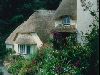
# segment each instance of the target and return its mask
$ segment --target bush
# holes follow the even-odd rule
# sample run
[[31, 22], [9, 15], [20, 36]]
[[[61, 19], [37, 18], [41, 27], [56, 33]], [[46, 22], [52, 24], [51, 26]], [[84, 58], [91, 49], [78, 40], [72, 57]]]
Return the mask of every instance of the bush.
[[[38, 73], [40, 75], [50, 75], [59, 74], [57, 75], [62, 74], [77, 75], [77, 74], [81, 75], [80, 70], [81, 69], [75, 66], [71, 63], [70, 62], [71, 58], [70, 60], [68, 59], [67, 58], [67, 51], [64, 50], [60, 51], [55, 50], [57, 51], [53, 50], [55, 49], [49, 48], [47, 48], [42, 51], [45, 51], [43, 55], [42, 53], [42, 56], [41, 56], [41, 52], [39, 56], [41, 57], [38, 57], [37, 57], [36, 61], [38, 61], [38, 64], [39, 65], [38, 70], [39, 70]], [[44, 58], [39, 58], [42, 57]], [[41, 60], [39, 61], [37, 60]]]
[[36, 75], [37, 73], [37, 67], [35, 61], [27, 60], [25, 61], [24, 61], [23, 65], [20, 71], [19, 70], [19, 75]]
[[8, 66], [8, 72], [14, 75], [33, 75], [37, 73], [37, 69], [36, 62], [34, 60], [30, 60], [33, 58], [29, 59], [24, 59], [24, 57], [23, 57], [19, 55], [20, 56], [16, 55], [12, 55], [8, 58], [10, 59], [10, 63], [11, 63], [9, 68]]
[[22, 61], [24, 60], [20, 61], [22, 60], [18, 61], [16, 61], [16, 63], [11, 64], [11, 66], [12, 67], [8, 68], [8, 72], [14, 75], [18, 75], [19, 72], [22, 66]]
[[[98, 30], [100, 30], [97, 28], [99, 27], [94, 24], [93, 25], [92, 30], [90, 34], [85, 34], [87, 35], [85, 40], [89, 42], [85, 43], [82, 45], [77, 42], [76, 39], [74, 39], [70, 37], [67, 40], [67, 47], [61, 48], [63, 49], [57, 50], [53, 49], [52, 47], [47, 45], [38, 52], [37, 56], [27, 60], [23, 59], [18, 60], [20, 59], [16, 57], [15, 56], [13, 60], [16, 60], [16, 63], [15, 63], [9, 68], [10, 72], [14, 75], [18, 74], [21, 75], [56, 75], [54, 74], [59, 75], [97, 75], [97, 69], [96, 69], [99, 64], [99, 60], [97, 54], [98, 56], [98, 50], [99, 50], [97, 45], [98, 43], [99, 34]], [[51, 43], [48, 44], [52, 45]]]
[[22, 21], [23, 23], [24, 17], [23, 15], [18, 15], [14, 16], [11, 20], [12, 24], [20, 24]]

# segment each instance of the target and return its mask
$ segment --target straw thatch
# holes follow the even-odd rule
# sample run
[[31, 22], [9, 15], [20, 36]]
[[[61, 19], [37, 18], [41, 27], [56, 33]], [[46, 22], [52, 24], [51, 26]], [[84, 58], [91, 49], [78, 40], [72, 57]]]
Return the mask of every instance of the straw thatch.
[[15, 41], [15, 43], [20, 44], [37, 44], [34, 40], [33, 36], [30, 34], [19, 34]]
[[77, 31], [76, 26], [77, 25], [73, 25], [69, 26], [59, 26], [57, 27], [52, 29], [52, 32], [72, 32], [72, 33]]
[[7, 39], [5, 42], [7, 44], [14, 44], [15, 43], [14, 39], [16, 38], [17, 34], [22, 33], [26, 33], [24, 34], [29, 33], [35, 32], [36, 33], [37, 33], [40, 38], [43, 42], [46, 42], [48, 37], [49, 37], [49, 34], [54, 24], [53, 20], [54, 12], [55, 11], [45, 10], [39, 10], [37, 11], [30, 16], [29, 19], [16, 28]]
[[[41, 41], [45, 43], [45, 41], [46, 43], [50, 35], [51, 30], [52, 31], [63, 32], [72, 32], [76, 31], [76, 29], [72, 27], [68, 28], [67, 26], [66, 28], [62, 27], [55, 28], [55, 22], [54, 22], [55, 20], [65, 16], [69, 16], [73, 19], [76, 20], [77, 18], [77, 0], [62, 0], [62, 1], [56, 12], [55, 11], [47, 10], [39, 10], [32, 14], [27, 21], [26, 21], [16, 28], [7, 39], [5, 42], [7, 44], [22, 43], [25, 41], [24, 39], [26, 39], [26, 42], [29, 38], [31, 38], [30, 36], [26, 38], [25, 38], [21, 36], [21, 38], [19, 37], [19, 39], [15, 39], [18, 37], [18, 33], [19, 34], [23, 33], [26, 34], [34, 32], [37, 33], [37, 34], [41, 40]], [[22, 40], [23, 42], [19, 42]], [[33, 42], [29, 42], [27, 43], [31, 43]]]
[[62, 0], [62, 1], [55, 14], [54, 19], [58, 19], [64, 16], [70, 16], [71, 18], [76, 20], [77, 18], [77, 0]]

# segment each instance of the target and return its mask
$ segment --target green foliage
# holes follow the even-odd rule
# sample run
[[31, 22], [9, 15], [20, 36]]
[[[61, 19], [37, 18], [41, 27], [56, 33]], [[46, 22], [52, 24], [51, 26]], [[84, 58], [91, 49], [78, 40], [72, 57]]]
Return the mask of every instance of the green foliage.
[[18, 16], [14, 16], [11, 20], [12, 24], [21, 24], [19, 23], [23, 22], [24, 18], [23, 15], [16, 15]]
[[[42, 51], [45, 51], [44, 54], [40, 55], [40, 57], [36, 59], [40, 60], [39, 63], [40, 63], [39, 66], [40, 66], [39, 71], [40, 75], [46, 75], [44, 74], [50, 75], [59, 74], [57, 75], [63, 74], [61, 75], [65, 74], [74, 75], [95, 75], [95, 74], [97, 75], [98, 71], [99, 59], [98, 55], [99, 51], [99, 41], [98, 43], [99, 37], [99, 29], [98, 20], [96, 19], [99, 19], [95, 16], [96, 21], [92, 23], [94, 24], [90, 26], [91, 30], [91, 32], [86, 34], [88, 36], [84, 37], [87, 39], [84, 41], [89, 41], [86, 43], [84, 43], [84, 45], [79, 44], [76, 40], [72, 38], [73, 36], [74, 35], [70, 35], [70, 36], [67, 40], [67, 45], [68, 43], [67, 47], [66, 47], [62, 50], [55, 50], [50, 47], [47, 48]], [[70, 69], [66, 68], [69, 67], [70, 67]], [[73, 42], [74, 40], [74, 44]], [[92, 13], [93, 15], [93, 12]], [[74, 74], [73, 73], [74, 71]]]
[[46, 51], [45, 56], [43, 59], [43, 61], [40, 61], [40, 68], [41, 66], [40, 71], [40, 75], [53, 75], [58, 74], [59, 75], [60, 74], [65, 75], [63, 74], [75, 75], [80, 74], [80, 72], [78, 68], [68, 62], [67, 57], [67, 52], [64, 51], [66, 50], [60, 51], [56, 51], [50, 48], [48, 48], [44, 51]]
[[[75, 41], [76, 37], [73, 37], [73, 35], [69, 35], [72, 36], [67, 39], [67, 47], [63, 47], [65, 48], [61, 50], [55, 50], [50, 47], [52, 46], [43, 49], [39, 51], [37, 57], [29, 59], [24, 59], [23, 57], [19, 56], [11, 56], [10, 63], [11, 61], [11, 65], [8, 69], [8, 71], [14, 75], [56, 75], [54, 74], [63, 75], [97, 75], [97, 70], [99, 63], [99, 44], [98, 39], [99, 41], [99, 22], [98, 17], [97, 17], [95, 12], [91, 11], [90, 12], [93, 17], [94, 17], [96, 21], [91, 25], [90, 24], [90, 28], [93, 30], [91, 32], [86, 34], [86, 39], [88, 42], [89, 43], [85, 43], [83, 46]], [[0, 17], [7, 20], [7, 21], [11, 22], [11, 23], [13, 26], [13, 28], [15, 24], [19, 24], [20, 23], [24, 20], [28, 18], [34, 11], [34, 10], [43, 8], [50, 9], [55, 9], [58, 7], [59, 3], [60, 0], [45, 0], [47, 1], [39, 0], [5, 0], [1, 0], [0, 3], [2, 7], [2, 9], [0, 9]], [[3, 58], [4, 58], [5, 54], [7, 54], [4, 43], [5, 37], [7, 37], [8, 33], [8, 31], [5, 31], [1, 33], [5, 36], [1, 37], [0, 35], [0, 59]], [[12, 50], [11, 52], [7, 52], [10, 54], [11, 53], [12, 55]], [[10, 26], [11, 25], [7, 26], [10, 27]], [[10, 10], [12, 11], [9, 11]]]
[[12, 65], [8, 70], [8, 72], [14, 74], [12, 75], [17, 75], [19, 73], [20, 69], [22, 66], [22, 60], [18, 61], [16, 63], [12, 64]]
[[3, 41], [0, 37], [0, 59], [4, 59], [7, 53], [7, 51], [4, 43], [3, 42]]
[[[10, 67], [8, 67], [8, 72], [14, 75], [32, 75], [37, 73], [37, 69], [36, 62], [34, 60], [30, 59], [26, 59], [23, 57], [19, 55], [12, 55], [8, 57], [10, 61]], [[7, 59], [7, 61], [8, 61], [8, 60]]]
[[14, 74], [12, 75], [17, 75], [19, 72], [23, 64], [23, 61], [26, 60], [21, 58], [23, 57], [14, 55], [9, 58], [11, 62], [11, 64], [9, 65], [12, 65], [8, 68], [8, 72]]
[[46, 9], [51, 9], [52, 10], [57, 9], [59, 5], [62, 0], [45, 0], [46, 2]]
[[[97, 63], [99, 59], [98, 59], [96, 55], [97, 55], [98, 48], [97, 45], [93, 45], [96, 44], [97, 44], [98, 41], [97, 40], [99, 36], [98, 37], [99, 33], [98, 30], [99, 30], [97, 25], [93, 23], [92, 30], [89, 34], [85, 34], [87, 35], [85, 39], [89, 41], [83, 45], [79, 44], [76, 40], [77, 39], [73, 39], [73, 35], [69, 35], [71, 36], [66, 40], [68, 41], [67, 44], [68, 44], [67, 47], [66, 47], [62, 50], [56, 50], [51, 47], [52, 44], [50, 43], [51, 39], [49, 42], [49, 45], [51, 46], [46, 46], [46, 49], [45, 47], [40, 50], [39, 51], [36, 57], [31, 58], [31, 60], [30, 61], [25, 60], [16, 61], [18, 62], [14, 64], [10, 69], [11, 73], [15, 74], [14, 73], [16, 72], [20, 74], [18, 75], [33, 75], [31, 74], [38, 75], [56, 75], [54, 74], [61, 75], [91, 75], [95, 74], [97, 75], [97, 71], [96, 69], [98, 65], [98, 63]], [[95, 73], [91, 72], [93, 71], [96, 70], [96, 72]], [[20, 58], [16, 59], [18, 60]], [[94, 74], [91, 74], [92, 73]]]
[[31, 62], [33, 61], [26, 61], [28, 60], [24, 61], [23, 65], [20, 71], [19, 70], [19, 75], [35, 75], [37, 72], [37, 66], [36, 65]]
[[92, 16], [95, 18], [94, 22], [92, 24], [91, 26], [90, 24], [91, 30], [92, 28], [91, 32], [86, 34], [86, 39], [88, 42], [86, 45], [90, 47], [92, 52], [91, 55], [90, 61], [88, 62], [90, 65], [88, 68], [87, 74], [88, 73], [90, 75], [91, 74], [92, 75], [97, 74], [95, 75], [100, 75], [98, 73], [100, 72], [98, 71], [99, 69], [98, 65], [99, 67], [99, 19], [96, 13], [97, 12], [91, 11], [90, 11]]

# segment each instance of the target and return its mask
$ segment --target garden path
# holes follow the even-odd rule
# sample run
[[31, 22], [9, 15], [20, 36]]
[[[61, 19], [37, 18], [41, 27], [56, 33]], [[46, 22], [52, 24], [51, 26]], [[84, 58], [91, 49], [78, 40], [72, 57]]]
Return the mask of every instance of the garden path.
[[0, 66], [1, 71], [2, 69], [3, 75], [12, 75], [8, 73], [6, 68], [2, 66]]
[[0, 71], [3, 72], [3, 75], [12, 75], [8, 73], [6, 68], [3, 66], [2, 62], [0, 62]]

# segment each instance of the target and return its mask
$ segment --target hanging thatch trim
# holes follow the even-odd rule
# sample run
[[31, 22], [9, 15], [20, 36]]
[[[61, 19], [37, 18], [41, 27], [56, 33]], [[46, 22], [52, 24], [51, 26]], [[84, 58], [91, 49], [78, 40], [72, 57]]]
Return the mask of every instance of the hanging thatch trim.
[[73, 19], [77, 19], [77, 0], [62, 0], [62, 1], [55, 14], [54, 19], [59, 19], [61, 17], [65, 16], [69, 16]]
[[52, 32], [72, 32], [72, 33], [77, 31], [76, 26], [77, 25], [72, 25], [68, 26], [60, 26], [59, 28], [59, 26], [55, 28], [52, 29]]
[[34, 40], [33, 36], [29, 34], [19, 34], [17, 38], [16, 39], [15, 43], [20, 44], [37, 44]]
[[20, 33], [30, 33], [34, 32], [37, 33], [40, 38], [43, 42], [48, 41], [46, 40], [49, 36], [49, 34], [51, 30], [54, 26], [53, 15], [54, 17], [54, 11], [46, 10], [39, 10], [37, 11], [30, 16], [28, 20], [23, 23], [14, 30], [12, 34], [11, 32], [11, 34], [7, 39], [5, 42], [7, 44], [14, 44], [15, 40], [14, 42], [14, 39], [17, 33], [19, 34]]

